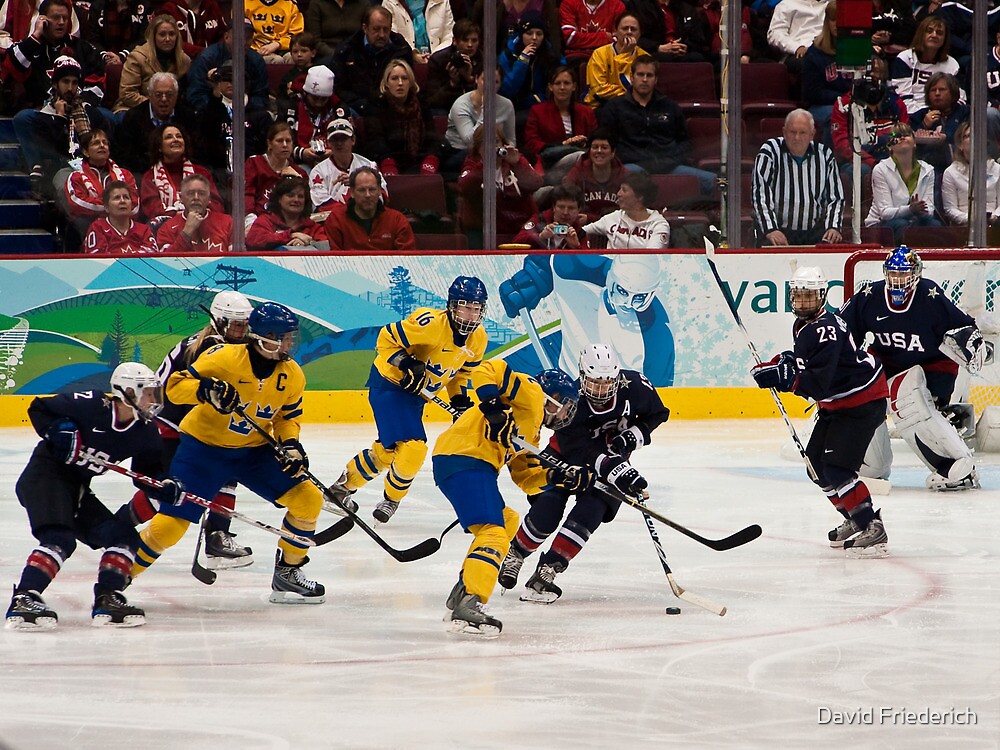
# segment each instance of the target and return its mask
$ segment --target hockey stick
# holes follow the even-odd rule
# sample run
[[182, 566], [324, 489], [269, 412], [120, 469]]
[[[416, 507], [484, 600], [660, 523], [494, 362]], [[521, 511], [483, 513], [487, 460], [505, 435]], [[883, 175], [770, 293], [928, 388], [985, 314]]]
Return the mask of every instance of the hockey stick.
[[680, 586], [675, 580], [666, 558], [664, 551], [651, 517], [648, 513], [642, 512], [645, 523], [672, 592], [678, 598], [686, 601], [720, 616], [724, 616], [727, 611], [727, 607], [718, 604], [704, 597], [689, 591]]
[[[322, 493], [344, 511], [347, 517], [338, 522], [334, 527], [347, 524], [345, 531], [355, 524], [380, 547], [398, 562], [409, 562], [421, 559], [437, 552], [441, 545], [441, 538], [429, 538], [412, 547], [401, 550], [392, 547], [376, 532], [338, 498], [308, 469], [303, 467], [301, 471]], [[242, 405], [238, 405], [234, 411], [262, 436], [279, 457], [288, 457], [287, 449], [255, 420], [247, 414]], [[449, 526], [441, 536], [449, 530], [453, 526]]]
[[199, 558], [202, 547], [203, 541], [206, 535], [206, 529], [208, 522], [208, 514], [204, 514], [202, 518], [197, 539], [191, 571], [193, 576], [203, 584], [210, 585], [214, 584], [217, 578], [217, 574], [213, 571], [201, 565]]
[[[305, 537], [271, 525], [222, 506], [206, 499], [188, 492], [183, 492], [183, 500], [213, 511], [223, 516], [242, 521], [268, 532], [307, 547], [320, 546], [340, 536], [340, 534], [328, 538], [328, 533], [332, 531], [337, 525], [317, 534], [312, 537]], [[162, 487], [162, 482], [116, 464], [107, 461], [97, 456], [89, 456], [89, 460], [114, 472], [124, 475], [154, 488]]]
[[[720, 275], [714, 259], [715, 247], [711, 240], [706, 236], [704, 240], [706, 252], [706, 260], [713, 274], [718, 286], [737, 325], [744, 337], [754, 359], [758, 365], [763, 363], [750, 336], [741, 319], [738, 311], [726, 292], [725, 285]], [[769, 390], [776, 405], [805, 464], [810, 478], [817, 482], [818, 476], [791, 420], [775, 388], [770, 388]]]
[[[639, 510], [645, 514], [686, 536], [717, 551], [725, 551], [748, 543], [759, 537], [762, 533], [761, 527], [755, 523], [722, 539], [715, 540], [704, 537], [652, 510], [636, 499], [605, 483], [599, 479], [595, 479], [594, 487], [616, 500]], [[513, 440], [517, 449], [529, 451], [550, 467], [565, 470], [574, 468], [569, 464], [549, 453], [545, 452], [515, 434]]]
[[551, 369], [554, 367], [551, 358], [545, 348], [533, 319], [530, 311], [526, 308], [522, 308], [519, 313], [521, 319], [541, 364], [544, 369]]

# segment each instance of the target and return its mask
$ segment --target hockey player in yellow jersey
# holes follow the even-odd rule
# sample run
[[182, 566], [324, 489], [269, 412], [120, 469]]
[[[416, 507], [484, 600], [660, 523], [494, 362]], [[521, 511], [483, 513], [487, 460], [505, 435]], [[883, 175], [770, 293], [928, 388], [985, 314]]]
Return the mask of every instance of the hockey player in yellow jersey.
[[481, 325], [486, 313], [487, 293], [484, 283], [476, 277], [460, 276], [451, 283], [446, 310], [420, 308], [403, 320], [384, 326], [377, 339], [376, 356], [367, 385], [378, 434], [377, 440], [350, 460], [338, 485], [351, 494], [386, 470], [383, 498], [372, 511], [375, 520], [384, 524], [393, 516], [426, 458], [427, 439], [423, 424], [424, 399], [420, 394], [424, 388], [433, 394], [445, 389], [454, 408], [463, 411], [473, 405], [465, 390], [469, 372], [481, 363], [489, 339]]
[[[305, 380], [303, 371], [288, 355], [298, 328], [298, 317], [283, 305], [267, 302], [252, 311], [249, 318], [249, 341], [244, 344], [221, 344], [203, 353], [189, 366], [170, 375], [166, 388], [172, 403], [195, 405], [180, 423], [180, 443], [163, 484], [176, 488], [173, 504], [161, 502], [160, 511], [141, 535], [141, 542], [133, 570], [133, 577], [139, 575], [182, 537], [191, 523], [199, 520], [204, 508], [182, 500], [185, 491], [204, 498], [213, 498], [223, 485], [234, 480], [275, 505], [287, 509], [282, 528], [299, 535], [312, 536], [324, 501], [321, 493], [300, 471], [309, 464], [299, 438]], [[305, 578], [301, 569], [307, 560], [305, 546], [282, 538], [278, 544], [270, 601], [276, 603], [323, 603], [325, 591], [322, 585]], [[239, 404], [285, 448], [285, 457], [281, 459], [259, 433], [233, 412]]]
[[517, 512], [506, 506], [498, 487], [499, 470], [506, 464], [514, 482], [529, 496], [555, 486], [581, 491], [590, 486], [594, 475], [587, 467], [575, 467], [567, 472], [544, 468], [530, 452], [517, 452], [512, 440], [517, 434], [537, 446], [542, 424], [553, 430], [570, 423], [576, 410], [578, 391], [575, 381], [559, 369], [544, 370], [535, 378], [511, 370], [503, 360], [490, 360], [471, 372], [471, 387], [479, 403], [460, 416], [435, 442], [432, 461], [435, 482], [451, 503], [464, 530], [474, 535], [456, 584], [447, 599], [449, 632], [495, 638], [503, 627], [501, 622], [487, 613], [484, 607], [497, 583], [500, 567], [520, 523]]

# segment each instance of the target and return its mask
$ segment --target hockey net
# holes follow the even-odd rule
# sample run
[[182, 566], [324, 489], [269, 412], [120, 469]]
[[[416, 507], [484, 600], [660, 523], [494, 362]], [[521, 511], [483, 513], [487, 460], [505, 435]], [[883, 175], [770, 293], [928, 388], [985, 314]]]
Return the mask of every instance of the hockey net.
[[[996, 345], [1000, 344], [1000, 299], [1000, 249], [936, 249], [916, 251], [923, 262], [923, 276], [937, 283], [958, 307], [975, 317], [985, 339]], [[1000, 363], [995, 362], [974, 376], [969, 376], [962, 368], [956, 386], [955, 401], [965, 396], [974, 406], [978, 416], [989, 406], [1000, 407]], [[864, 250], [851, 255], [845, 263], [844, 280], [845, 299], [857, 292], [865, 282], [884, 279], [882, 266], [887, 256], [887, 250]], [[996, 353], [1000, 355], [999, 345]]]

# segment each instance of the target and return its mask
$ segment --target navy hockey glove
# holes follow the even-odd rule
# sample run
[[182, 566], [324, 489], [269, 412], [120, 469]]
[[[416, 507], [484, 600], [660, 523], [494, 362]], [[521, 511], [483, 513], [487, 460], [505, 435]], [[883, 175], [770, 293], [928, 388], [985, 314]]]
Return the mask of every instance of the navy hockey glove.
[[460, 393], [450, 398], [450, 405], [455, 412], [453, 415], [453, 422], [456, 421], [466, 411], [473, 406], [472, 400], [465, 394]]
[[765, 389], [774, 388], [779, 391], [787, 392], [793, 390], [798, 377], [798, 372], [793, 352], [786, 351], [776, 356], [769, 362], [759, 364], [752, 368], [751, 374], [758, 386]]
[[183, 502], [185, 493], [185, 486], [180, 482], [170, 478], [162, 479], [160, 487], [156, 488], [150, 487], [146, 492], [147, 496], [161, 505], [169, 505], [178, 506]]
[[975, 374], [981, 370], [984, 363], [984, 357], [986, 353], [985, 342], [980, 331], [974, 326], [967, 326], [962, 328], [952, 329], [944, 334], [943, 341], [941, 348], [954, 359], [961, 359], [970, 373]]
[[201, 378], [199, 384], [196, 396], [200, 402], [209, 404], [222, 414], [231, 414], [240, 404], [240, 399], [237, 390], [231, 383], [215, 378]]
[[609, 450], [614, 453], [621, 456], [629, 457], [633, 451], [645, 445], [645, 437], [641, 429], [637, 426], [633, 426], [618, 433], [609, 443]]
[[278, 458], [283, 472], [293, 477], [303, 470], [309, 468], [309, 462], [303, 447], [298, 440], [293, 438], [282, 441], [281, 445], [283, 450], [278, 453]]
[[427, 380], [426, 369], [426, 363], [408, 354], [406, 354], [391, 362], [403, 372], [402, 377], [399, 384], [401, 388], [409, 393], [415, 394], [419, 394], [424, 387]]
[[79, 430], [74, 420], [64, 418], [56, 421], [49, 425], [45, 432], [44, 437], [53, 456], [67, 464], [74, 464], [79, 457], [83, 445]]
[[547, 478], [550, 484], [575, 493], [585, 491], [592, 486], [594, 479], [594, 472], [587, 466], [570, 466], [565, 468], [559, 468], [555, 467], [548, 469]]
[[647, 488], [648, 483], [626, 459], [615, 455], [603, 455], [596, 462], [599, 476], [625, 494], [632, 496], [638, 495]]

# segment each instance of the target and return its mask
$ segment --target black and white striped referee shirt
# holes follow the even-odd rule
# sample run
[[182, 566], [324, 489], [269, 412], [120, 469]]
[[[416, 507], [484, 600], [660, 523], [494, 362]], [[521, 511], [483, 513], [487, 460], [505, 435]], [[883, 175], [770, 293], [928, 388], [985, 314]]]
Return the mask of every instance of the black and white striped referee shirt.
[[752, 204], [755, 223], [764, 235], [777, 230], [809, 230], [818, 227], [841, 230], [845, 198], [839, 170], [832, 152], [826, 145], [811, 142], [800, 164], [785, 147], [783, 136], [765, 141], [755, 159], [752, 184]]

